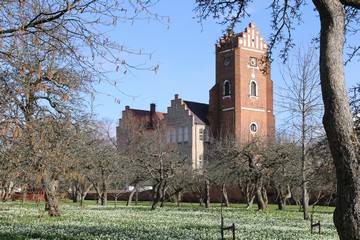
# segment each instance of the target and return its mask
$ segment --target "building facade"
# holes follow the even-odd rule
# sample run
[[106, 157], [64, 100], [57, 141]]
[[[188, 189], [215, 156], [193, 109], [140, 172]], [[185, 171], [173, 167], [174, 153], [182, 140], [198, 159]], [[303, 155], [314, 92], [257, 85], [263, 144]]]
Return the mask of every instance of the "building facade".
[[120, 119], [116, 128], [116, 133], [117, 145], [118, 149], [126, 149], [128, 144], [142, 140], [140, 139], [136, 139], [136, 134], [132, 133], [137, 129], [141, 131], [144, 130], [149, 130], [157, 128], [161, 121], [163, 121], [166, 114], [162, 112], [157, 112], [155, 103], [150, 103], [150, 110], [132, 109], [128, 106], [125, 107], [125, 110], [122, 111], [122, 118]]
[[275, 131], [275, 119], [273, 113], [273, 85], [270, 74], [270, 63], [268, 59], [267, 44], [264, 39], [260, 34], [254, 23], [250, 23], [243, 33], [237, 34], [230, 33], [224, 36], [215, 47], [216, 57], [216, 77], [215, 84], [210, 91], [209, 102], [209, 110], [208, 119], [212, 135], [217, 138], [231, 135], [241, 142], [245, 142], [250, 140], [254, 137], [261, 139], [274, 137]]
[[165, 117], [166, 122], [171, 132], [170, 137], [170, 141], [173, 143], [177, 143], [180, 151], [188, 156], [191, 161], [190, 165], [192, 169], [201, 169], [206, 159], [206, 153], [205, 155], [206, 146], [209, 142], [209, 132], [208, 128], [209, 126], [206, 118], [209, 108], [208, 104], [186, 101], [182, 100], [177, 93], [171, 102], [171, 106], [167, 108], [167, 113]]
[[[137, 110], [131, 110], [128, 106], [123, 113], [123, 118], [128, 113], [134, 114], [139, 117], [145, 116], [150, 128], [156, 127], [156, 121], [164, 120], [169, 128], [169, 142], [177, 143], [181, 152], [188, 156], [191, 161], [190, 165], [192, 169], [201, 169], [206, 159], [206, 149], [210, 142], [210, 136], [215, 138], [232, 137], [241, 142], [250, 141], [254, 138], [263, 140], [275, 137], [275, 120], [273, 112], [273, 85], [270, 74], [270, 63], [268, 59], [267, 44], [254, 23], [250, 23], [243, 33], [237, 34], [230, 33], [223, 36], [215, 47], [216, 72], [215, 83], [209, 93], [209, 104], [182, 100], [177, 93], [166, 113], [156, 113], [155, 104], [151, 104], [151, 111]], [[117, 133], [118, 142], [124, 135], [118, 126]]]

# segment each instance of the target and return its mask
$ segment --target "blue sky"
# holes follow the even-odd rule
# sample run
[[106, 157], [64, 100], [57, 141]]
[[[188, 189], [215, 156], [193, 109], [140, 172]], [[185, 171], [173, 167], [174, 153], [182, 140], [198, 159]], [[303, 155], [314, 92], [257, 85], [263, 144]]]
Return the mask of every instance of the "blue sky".
[[[95, 111], [98, 119], [106, 119], [112, 121], [116, 125], [122, 111], [127, 105], [135, 109], [149, 110], [150, 103], [155, 103], [158, 111], [166, 112], [175, 93], [185, 100], [208, 103], [210, 89], [215, 82], [215, 62], [214, 45], [222, 34], [222, 30], [226, 27], [218, 24], [213, 20], [208, 20], [201, 26], [194, 17], [194, 1], [161, 0], [151, 11], [170, 16], [170, 27], [155, 22], [139, 21], [132, 24], [118, 24], [112, 35], [114, 39], [134, 49], [141, 49], [145, 52], [153, 52], [148, 64], [160, 64], [160, 68], [157, 74], [147, 71], [135, 71], [125, 76], [116, 73], [110, 74], [110, 78], [118, 78], [120, 92], [107, 85], [100, 86], [99, 90], [104, 93], [97, 95], [94, 103]], [[294, 32], [294, 39], [305, 46], [309, 44], [312, 37], [317, 36], [320, 23], [311, 5], [307, 7], [303, 23], [297, 26]], [[260, 5], [263, 1], [255, 1], [257, 5], [253, 4], [251, 10], [252, 16], [248, 19], [244, 19], [242, 23], [238, 25], [236, 32], [242, 32], [251, 21], [255, 23], [261, 34], [267, 39], [271, 33], [269, 12], [264, 5]], [[359, 79], [356, 75], [355, 67], [359, 65], [358, 60], [353, 60], [346, 68], [347, 87], [353, 86]], [[274, 83], [274, 91], [277, 91], [277, 87], [283, 83], [279, 73], [279, 67], [282, 61], [278, 61], [275, 54], [272, 66], [272, 79]], [[116, 102], [115, 98], [120, 100], [120, 104]], [[275, 108], [275, 113], [279, 110]]]

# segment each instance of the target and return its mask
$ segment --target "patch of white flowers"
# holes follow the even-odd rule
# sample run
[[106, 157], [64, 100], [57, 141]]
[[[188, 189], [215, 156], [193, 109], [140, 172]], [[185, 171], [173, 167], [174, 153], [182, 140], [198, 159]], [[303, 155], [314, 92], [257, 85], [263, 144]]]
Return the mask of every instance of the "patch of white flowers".
[[[83, 209], [65, 203], [61, 207], [62, 216], [55, 218], [48, 217], [43, 211], [35, 207], [22, 207], [4, 203], [0, 207], [0, 239], [56, 239], [63, 240], [67, 239], [105, 240], [109, 239], [130, 240], [174, 240], [179, 239], [184, 240], [205, 240], [220, 239], [220, 208], [207, 209], [186, 207], [182, 208], [174, 208], [168, 207], [152, 211], [147, 207], [128, 207], [122, 206], [115, 208], [111, 207], [89, 206]], [[224, 218], [225, 226], [229, 226], [234, 222], [236, 229], [236, 239], [266, 240], [303, 239], [325, 240], [338, 239], [335, 228], [332, 222], [332, 214], [316, 213], [314, 219], [322, 221], [322, 234], [310, 234], [310, 222], [302, 220], [302, 212], [280, 211], [262, 212], [252, 211], [240, 208], [227, 208], [222, 211]], [[226, 238], [231, 240], [231, 231], [225, 231]]]

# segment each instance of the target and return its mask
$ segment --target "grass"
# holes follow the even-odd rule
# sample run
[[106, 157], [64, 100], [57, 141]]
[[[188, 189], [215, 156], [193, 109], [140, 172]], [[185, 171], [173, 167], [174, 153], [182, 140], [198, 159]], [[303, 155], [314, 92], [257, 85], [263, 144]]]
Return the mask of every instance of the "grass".
[[[116, 209], [112, 201], [105, 207], [97, 205], [92, 201], [87, 201], [85, 208], [81, 209], [78, 205], [68, 201], [64, 201], [61, 206], [62, 216], [55, 218], [48, 217], [43, 210], [43, 204], [27, 203], [23, 206], [18, 202], [0, 203], [0, 239], [78, 239], [131, 239], [135, 240], [178, 239], [184, 240], [189, 239], [220, 239], [220, 217], [222, 211], [226, 227], [234, 223], [236, 228], [236, 239], [247, 239], [251, 240], [262, 239], [310, 239], [338, 239], [335, 228], [332, 222], [332, 214], [333, 208], [323, 207], [315, 208], [314, 220], [322, 222], [322, 234], [310, 234], [310, 221], [302, 220], [302, 214], [297, 206], [289, 206], [286, 211], [276, 210], [276, 206], [271, 205], [268, 211], [262, 212], [245, 209], [244, 205], [234, 204], [227, 208], [222, 208], [217, 205], [209, 209], [205, 209], [195, 204], [185, 203], [180, 209], [171, 203], [154, 211], [150, 211], [150, 203], [142, 202], [137, 206], [126, 207], [124, 202], [118, 202]], [[231, 239], [231, 232], [226, 232], [227, 239]]]

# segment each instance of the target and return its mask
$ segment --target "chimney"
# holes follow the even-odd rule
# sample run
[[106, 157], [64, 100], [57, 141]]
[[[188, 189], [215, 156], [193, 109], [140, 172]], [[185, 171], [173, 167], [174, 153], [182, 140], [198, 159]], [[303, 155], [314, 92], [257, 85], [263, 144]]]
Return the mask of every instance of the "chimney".
[[156, 105], [153, 103], [151, 103], [150, 106], [150, 114], [149, 127], [150, 129], [154, 129], [155, 127], [155, 123], [154, 125], [155, 121], [156, 109]]
[[156, 105], [153, 103], [151, 103], [150, 106], [150, 113], [153, 114], [154, 114], [156, 109]]

